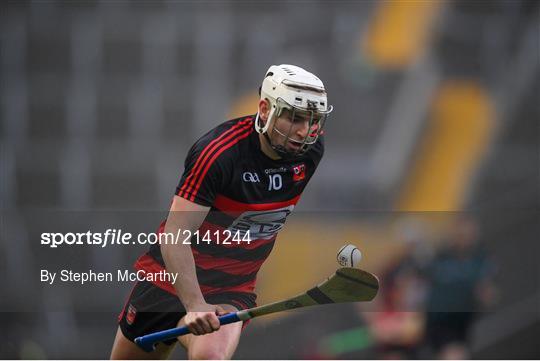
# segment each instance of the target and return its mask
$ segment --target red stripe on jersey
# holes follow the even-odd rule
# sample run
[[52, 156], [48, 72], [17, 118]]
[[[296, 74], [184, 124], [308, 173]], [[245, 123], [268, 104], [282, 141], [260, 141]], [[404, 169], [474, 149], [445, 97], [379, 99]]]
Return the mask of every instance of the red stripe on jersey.
[[186, 188], [190, 183], [190, 189], [192, 185], [194, 181], [195, 177], [194, 179], [195, 174], [202, 163], [207, 153], [211, 151], [214, 145], [218, 142], [223, 138], [235, 130], [240, 128], [249, 122], [252, 118], [248, 118], [236, 124], [223, 133], [218, 137], [210, 142], [203, 150], [197, 159], [195, 164], [187, 178], [184, 184], [180, 190], [178, 195], [182, 196], [182, 192], [186, 191]]
[[238, 133], [239, 130], [247, 129], [246, 125], [250, 125], [252, 118], [248, 118], [233, 126], [211, 142], [205, 147], [197, 159], [195, 164], [183, 185], [178, 195], [189, 199], [189, 194], [192, 190], [195, 184], [197, 178], [203, 165], [206, 161], [211, 153], [234, 135]]
[[251, 204], [253, 203], [245, 203], [234, 200], [220, 194], [219, 193], [216, 197], [214, 204], [214, 207], [224, 212], [232, 212], [236, 214], [239, 212], [250, 211], [259, 211], [272, 210], [286, 207], [291, 205], [295, 205], [300, 199], [301, 195], [299, 195], [289, 200], [280, 202]]
[[255, 289], [255, 280], [252, 280], [240, 285], [228, 287], [215, 287], [200, 285], [201, 291], [204, 295], [208, 295], [217, 293], [232, 292], [240, 292], [253, 293]]
[[[134, 265], [137, 270], [142, 270], [148, 273], [158, 273], [166, 269], [161, 265], [149, 255], [145, 254], [138, 259]], [[158, 287], [172, 294], [177, 295], [173, 285], [169, 282], [160, 280], [158, 276], [156, 279], [151, 282]]]
[[[230, 234], [224, 232], [228, 229], [211, 223], [204, 220], [199, 229], [199, 236], [201, 239], [204, 238], [206, 232], [209, 231], [212, 242], [226, 248], [240, 248], [248, 250], [254, 249], [259, 247], [265, 244], [272, 242], [277, 238], [277, 234], [273, 236], [269, 239], [250, 239], [249, 242], [246, 240], [242, 240], [242, 236], [237, 236], [236, 239], [240, 238], [240, 241], [233, 241], [235, 235], [234, 231], [230, 231]], [[216, 236], [216, 232], [220, 232]], [[225, 241], [228, 243], [223, 243]]]
[[218, 257], [220, 258], [198, 252], [196, 249], [192, 249], [195, 263], [198, 267], [207, 270], [214, 269], [234, 275], [238, 275], [240, 276], [249, 274], [258, 271], [266, 259], [255, 261], [240, 261], [228, 258]]
[[[223, 140], [220, 144], [217, 144], [215, 148], [222, 146], [210, 159], [207, 163], [203, 171], [202, 175], [198, 178], [196, 186], [189, 200], [194, 201], [196, 195], [208, 170], [215, 160], [220, 154], [251, 134], [254, 129], [251, 125], [247, 125], [247, 126], [241, 129], [236, 131]], [[246, 130], [246, 129], [250, 129], [247, 132], [231, 140], [230, 139]]]
[[[255, 280], [252, 280], [245, 283], [238, 285], [227, 287], [213, 287], [204, 285], [200, 285], [201, 292], [205, 295], [216, 293], [229, 292], [253, 292], [255, 288]], [[136, 270], [142, 270], [148, 273], [158, 273], [166, 269], [149, 255], [144, 255], [136, 261], [135, 266]], [[172, 283], [166, 281], [162, 281], [158, 278], [151, 283], [173, 295], [177, 295], [176, 291]]]

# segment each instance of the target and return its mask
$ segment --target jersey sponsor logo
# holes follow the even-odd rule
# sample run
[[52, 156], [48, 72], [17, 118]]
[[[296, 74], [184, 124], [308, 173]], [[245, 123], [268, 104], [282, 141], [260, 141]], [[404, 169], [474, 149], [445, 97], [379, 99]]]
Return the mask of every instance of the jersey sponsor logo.
[[265, 211], [249, 211], [242, 213], [229, 227], [230, 232], [239, 232], [242, 236], [248, 232], [251, 239], [269, 239], [282, 229], [285, 223], [287, 216], [291, 213], [294, 208], [294, 204], [289, 206], [273, 210]]
[[245, 182], [249, 182], [256, 183], [260, 182], [260, 180], [258, 174], [255, 172], [244, 172], [242, 176], [243, 181]]
[[135, 320], [136, 315], [137, 311], [133, 305], [131, 304], [130, 304], [127, 311], [126, 318], [126, 322], [130, 325], [132, 325]]
[[283, 173], [287, 172], [288, 169], [285, 167], [283, 166], [279, 168], [275, 168], [265, 169], [265, 174], [268, 174]]
[[304, 179], [305, 179], [305, 172], [306, 168], [304, 163], [301, 164], [297, 165], [296, 165], [292, 167], [293, 177], [293, 181], [300, 181]]

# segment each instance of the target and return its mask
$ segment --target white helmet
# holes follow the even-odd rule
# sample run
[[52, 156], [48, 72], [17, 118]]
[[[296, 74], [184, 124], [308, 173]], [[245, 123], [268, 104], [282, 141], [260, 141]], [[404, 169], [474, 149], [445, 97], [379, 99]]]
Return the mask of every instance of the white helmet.
[[[261, 99], [267, 99], [270, 103], [270, 111], [267, 122], [263, 125], [258, 113], [255, 122], [255, 128], [258, 133], [266, 135], [272, 147], [282, 155], [298, 155], [304, 153], [310, 146], [316, 142], [321, 132], [327, 117], [334, 108], [327, 103], [327, 96], [325, 88], [321, 80], [313, 74], [297, 66], [283, 64], [271, 66], [267, 71], [260, 90]], [[285, 138], [283, 144], [273, 144], [268, 137], [267, 131], [270, 125], [283, 114], [284, 109], [291, 113], [291, 120], [294, 121], [296, 115], [300, 115], [309, 121], [310, 128], [305, 139], [300, 141], [290, 137], [291, 133], [285, 134], [274, 127], [275, 131]], [[288, 140], [301, 146], [294, 152], [287, 151], [285, 144]]]

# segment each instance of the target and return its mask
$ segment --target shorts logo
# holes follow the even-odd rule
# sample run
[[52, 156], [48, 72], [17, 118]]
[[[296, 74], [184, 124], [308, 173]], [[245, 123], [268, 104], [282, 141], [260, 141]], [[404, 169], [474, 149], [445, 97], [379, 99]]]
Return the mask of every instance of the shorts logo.
[[130, 325], [132, 325], [135, 320], [136, 315], [137, 311], [134, 306], [130, 304], [128, 308], [126, 318], [126, 322]]
[[243, 181], [246, 182], [251, 182], [256, 183], [260, 182], [260, 180], [258, 174], [255, 172], [244, 172], [242, 176]]
[[300, 181], [304, 179], [305, 179], [305, 168], [306, 168], [304, 163], [297, 165], [292, 167], [293, 175], [293, 181]]

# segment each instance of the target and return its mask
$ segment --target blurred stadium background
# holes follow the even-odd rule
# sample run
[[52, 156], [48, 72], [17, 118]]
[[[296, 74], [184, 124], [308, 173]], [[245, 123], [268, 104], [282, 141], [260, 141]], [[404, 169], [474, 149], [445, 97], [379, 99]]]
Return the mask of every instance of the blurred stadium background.
[[[146, 247], [89, 250], [81, 255], [72, 250], [44, 250], [39, 244], [39, 232], [91, 227], [152, 231], [163, 218], [183, 167], [184, 156], [194, 140], [222, 120], [256, 111], [258, 86], [269, 64], [291, 63], [315, 72], [326, 84], [335, 111], [327, 124], [325, 157], [258, 279], [259, 303], [290, 296], [323, 279], [335, 269], [335, 253], [342, 244], [355, 243], [364, 253], [363, 267], [382, 276], [383, 286], [379, 302], [369, 306], [330, 306], [255, 320], [246, 330], [235, 357], [260, 359], [327, 358], [438, 357], [431, 352], [424, 327], [431, 284], [423, 271], [457, 237], [464, 218], [476, 223], [492, 282], [484, 307], [466, 309], [479, 312], [472, 325], [469, 354], [473, 358], [539, 358], [540, 350], [535, 334], [540, 334], [539, 278], [540, 178], [539, 170], [540, 14], [538, 1], [386, 1], [215, 1], [72, 1], [4, 1], [0, 6], [1, 170], [1, 219], [0, 270], [2, 282], [0, 328], [1, 358], [108, 358], [116, 327], [115, 320], [131, 285], [116, 285], [97, 293], [94, 287], [49, 290], [38, 283], [39, 268], [64, 266], [75, 259], [78, 269], [94, 268], [108, 270], [129, 266]], [[401, 266], [414, 259], [419, 265], [402, 296], [398, 285], [411, 268]]]

